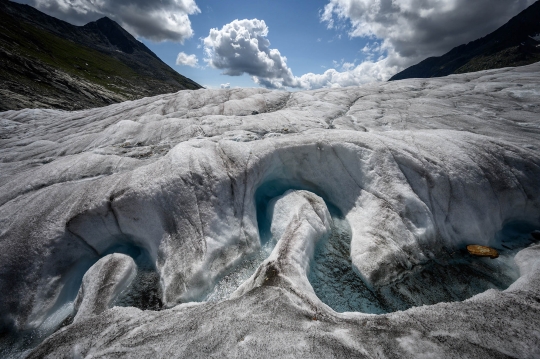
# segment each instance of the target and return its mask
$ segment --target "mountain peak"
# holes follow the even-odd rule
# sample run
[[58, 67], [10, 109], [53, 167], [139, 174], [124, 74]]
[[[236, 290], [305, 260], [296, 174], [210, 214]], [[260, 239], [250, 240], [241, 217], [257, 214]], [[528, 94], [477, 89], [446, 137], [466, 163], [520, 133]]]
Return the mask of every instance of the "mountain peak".
[[123, 33], [128, 37], [130, 37], [135, 38], [131, 34], [124, 29], [119, 23], [112, 19], [106, 16], [92, 22], [98, 25], [101, 28], [116, 29]]
[[102, 17], [102, 18], [84, 25], [84, 28], [100, 33], [109, 43], [124, 53], [131, 54], [140, 47], [138, 42], [130, 33], [125, 30], [115, 21], [107, 17]]
[[101, 18], [95, 21], [95, 22], [106, 23], [113, 23], [119, 26], [118, 23], [117, 23], [113, 20], [106, 16], [105, 16]]
[[0, 28], [2, 33], [0, 59], [3, 64], [0, 73], [0, 90], [12, 94], [7, 96], [0, 96], [0, 111], [33, 107], [59, 108], [72, 110], [106, 105], [112, 103], [186, 89], [197, 89], [201, 86], [179, 74], [162, 61], [142, 43], [138, 41], [111, 18], [105, 17], [82, 26], [74, 25], [45, 14], [29, 6], [10, 1], [0, 0]]

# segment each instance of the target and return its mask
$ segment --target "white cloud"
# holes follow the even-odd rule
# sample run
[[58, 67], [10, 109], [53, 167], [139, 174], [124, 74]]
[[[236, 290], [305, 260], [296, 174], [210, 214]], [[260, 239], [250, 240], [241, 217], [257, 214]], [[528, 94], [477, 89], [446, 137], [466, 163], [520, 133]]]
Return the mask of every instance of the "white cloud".
[[400, 69], [411, 65], [430, 56], [441, 55], [456, 46], [481, 37], [496, 29], [522, 10], [536, 1], [534, 0], [403, 0], [399, 1], [383, 0], [330, 0], [320, 15], [321, 21], [325, 22], [329, 29], [336, 28], [338, 24], [349, 23], [349, 37], [364, 37], [380, 39], [379, 48], [364, 47], [363, 51], [371, 53], [380, 52], [387, 52], [386, 65]]
[[[396, 0], [329, 0], [319, 18], [330, 28], [340, 31], [348, 27], [349, 37], [366, 37], [373, 40], [361, 50], [367, 57], [362, 63], [339, 61], [334, 61], [334, 68], [328, 69], [321, 74], [308, 73], [301, 76], [294, 76], [292, 71], [287, 65], [287, 59], [276, 49], [271, 49], [268, 37], [269, 30], [263, 20], [235, 20], [220, 29], [211, 29], [209, 34], [204, 40], [205, 61], [212, 67], [223, 70], [223, 74], [234, 76], [249, 74], [255, 83], [268, 88], [294, 88], [313, 89], [323, 87], [355, 86], [366, 83], [386, 80], [399, 71], [430, 56], [440, 55], [458, 45], [476, 39], [494, 30], [535, 0]], [[340, 33], [334, 37], [340, 39]]]
[[341, 66], [342, 70], [346, 71], [350, 71], [351, 69], [355, 68], [355, 66], [354, 62], [352, 63], [348, 62], [344, 62]]
[[364, 53], [368, 55], [372, 55], [376, 53], [381, 53], [382, 51], [380, 44], [377, 42], [372, 42], [374, 43], [369, 42], [360, 50]]
[[182, 43], [193, 35], [189, 14], [190, 16], [201, 12], [194, 0], [162, 0], [158, 1], [136, 0], [99, 0], [95, 1], [83, 0], [18, 0], [18, 2], [29, 4], [48, 14], [77, 25], [82, 25], [106, 16], [114, 20], [135, 36], [140, 36], [155, 41], [169, 40]]
[[183, 65], [193, 67], [198, 67], [198, 60], [196, 55], [194, 54], [188, 55], [183, 52], [180, 52], [177, 57], [176, 61], [176, 65]]
[[212, 67], [223, 70], [223, 74], [233, 76], [239, 76], [246, 73], [252, 76], [255, 82], [269, 88], [298, 87], [292, 72], [287, 65], [287, 59], [280, 54], [279, 50], [270, 48], [270, 43], [267, 37], [269, 30], [264, 20], [252, 19], [235, 20], [219, 29], [215, 28], [211, 29], [209, 35], [203, 40], [206, 57], [205, 61]]
[[203, 39], [205, 55], [205, 61], [212, 67], [223, 70], [223, 74], [231, 76], [239, 76], [246, 73], [252, 76], [252, 80], [258, 85], [274, 89], [291, 88], [314, 89], [324, 87], [336, 87], [355, 86], [370, 82], [386, 80], [397, 71], [397, 67], [389, 66], [386, 59], [381, 59], [377, 62], [367, 61], [357, 65], [353, 62], [347, 62], [343, 59], [334, 62], [334, 67], [342, 70], [328, 69], [322, 74], [307, 73], [299, 77], [293, 75], [292, 70], [287, 66], [286, 57], [281, 55], [278, 49], [270, 49], [270, 43], [267, 38], [269, 30], [264, 21], [256, 19], [235, 20], [219, 29], [211, 29], [209, 35]]
[[376, 62], [368, 61], [363, 62], [355, 67], [349, 63], [344, 63], [342, 66], [343, 71], [339, 71], [335, 69], [328, 69], [322, 74], [307, 73], [297, 79], [301, 88], [308, 89], [313, 89], [325, 87], [337, 87], [356, 86], [377, 81], [387, 81], [398, 69], [394, 66], [389, 66], [386, 58]]
[[230, 83], [224, 83], [226, 84], [221, 84], [220, 87], [222, 89], [229, 89], [230, 87]]

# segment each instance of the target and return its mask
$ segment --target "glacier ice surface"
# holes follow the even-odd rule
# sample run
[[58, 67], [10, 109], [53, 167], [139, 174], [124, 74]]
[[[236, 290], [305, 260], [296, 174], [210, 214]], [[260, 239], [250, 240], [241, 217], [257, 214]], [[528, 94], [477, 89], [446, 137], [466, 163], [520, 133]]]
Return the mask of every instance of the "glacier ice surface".
[[[355, 87], [295, 92], [242, 89], [185, 91], [78, 112], [33, 109], [0, 113], [0, 354], [5, 357], [53, 358], [64, 357], [254, 357], [263, 354], [267, 357], [517, 357], [532, 358], [540, 356], [540, 319], [540, 247], [537, 243], [540, 224], [540, 98], [540, 64], [431, 79], [415, 79]], [[75, 301], [85, 274], [110, 255], [119, 255], [136, 266], [131, 285], [118, 294], [111, 308], [88, 313], [76, 320]], [[472, 243], [496, 247], [502, 254], [497, 260], [468, 257], [462, 250]], [[87, 278], [100, 287], [98, 278]]]
[[351, 236], [349, 224], [338, 214], [334, 214], [332, 231], [328, 239], [322, 242], [317, 249], [309, 275], [309, 279], [318, 297], [337, 312], [358, 312], [378, 314], [408, 309], [415, 306], [435, 304], [440, 302], [461, 301], [490, 289], [506, 290], [519, 276], [519, 270], [513, 259], [520, 250], [538, 242], [530, 235], [536, 228], [525, 224], [508, 223], [495, 237], [502, 242], [498, 247], [499, 257], [494, 259], [472, 257], [464, 248], [441, 255], [435, 260], [415, 268], [394, 283], [374, 288], [367, 286], [354, 271], [349, 257]]
[[136, 266], [134, 260], [130, 257], [126, 255], [118, 253], [113, 253], [102, 258], [95, 263], [85, 274], [82, 281], [80, 289], [74, 303], [76, 314], [72, 322], [81, 321], [88, 317], [98, 315], [110, 308], [120, 293], [130, 286], [136, 275]]

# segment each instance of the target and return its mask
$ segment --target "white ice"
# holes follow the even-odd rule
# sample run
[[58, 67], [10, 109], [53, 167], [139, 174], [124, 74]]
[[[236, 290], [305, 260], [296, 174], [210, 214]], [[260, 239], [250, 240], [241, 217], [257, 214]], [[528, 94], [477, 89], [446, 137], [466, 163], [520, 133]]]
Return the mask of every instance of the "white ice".
[[137, 269], [134, 260], [127, 255], [115, 253], [106, 256], [97, 261], [85, 274], [77, 297], [74, 304], [76, 312], [73, 322], [81, 321], [91, 316], [100, 314], [111, 307], [114, 301], [131, 283], [135, 277]]
[[[74, 309], [66, 305], [76, 297], [85, 271], [116, 248], [136, 248], [147, 254], [158, 276], [164, 311], [114, 307], [64, 326], [31, 352], [30, 358], [73, 356], [74, 350], [82, 357], [251, 357], [264, 355], [268, 357], [415, 357], [425, 352], [444, 357], [540, 357], [540, 332], [530, 329], [540, 327], [538, 250], [530, 242], [518, 242], [523, 250], [514, 257], [520, 276], [507, 290], [491, 289], [463, 301], [449, 301], [378, 315], [355, 312], [339, 313], [318, 299], [308, 279], [311, 245], [327, 226], [325, 220], [287, 241], [281, 241], [255, 274], [282, 258], [293, 267], [271, 285], [260, 285], [261, 276], [250, 277], [230, 299], [189, 305], [213, 292], [214, 284], [261, 250], [266, 229], [283, 239], [297, 205], [324, 203], [324, 207], [298, 221], [307, 227], [314, 215], [335, 208], [350, 227], [350, 267], [370, 292], [408, 282], [409, 275], [475, 243], [505, 249], [498, 233], [511, 223], [524, 223], [532, 229], [540, 229], [540, 64], [525, 66], [431, 79], [415, 79], [356, 87], [295, 92], [242, 89], [184, 91], [82, 111], [29, 110], [0, 112], [0, 331], [17, 335], [60, 323]], [[260, 214], [288, 190], [306, 191], [304, 196], [271, 216], [269, 229]]]

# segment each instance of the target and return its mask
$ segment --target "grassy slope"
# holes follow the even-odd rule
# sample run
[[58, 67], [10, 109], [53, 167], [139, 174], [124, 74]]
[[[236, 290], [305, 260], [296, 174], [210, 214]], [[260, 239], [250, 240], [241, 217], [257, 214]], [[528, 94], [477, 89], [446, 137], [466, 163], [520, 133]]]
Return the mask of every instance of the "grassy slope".
[[523, 51], [518, 45], [495, 53], [482, 56], [478, 56], [473, 58], [463, 66], [453, 72], [457, 74], [492, 69], [507, 67], [524, 66], [540, 61], [540, 51], [535, 52], [533, 51]]
[[[146, 80], [130, 68], [118, 60], [91, 49], [60, 38], [45, 31], [32, 26], [23, 22], [19, 22], [6, 14], [0, 13], [0, 41], [3, 48], [20, 56], [36, 60], [74, 76], [79, 77], [100, 85], [111, 91], [128, 95], [134, 92], [127, 89], [122, 89], [123, 85], [132, 82], [142, 82]], [[0, 68], [0, 72], [7, 78], [13, 77], [8, 68]]]

